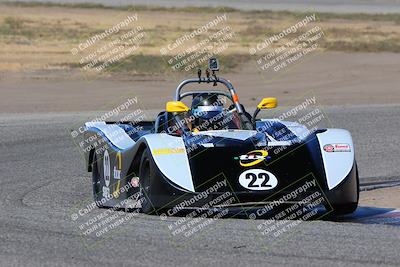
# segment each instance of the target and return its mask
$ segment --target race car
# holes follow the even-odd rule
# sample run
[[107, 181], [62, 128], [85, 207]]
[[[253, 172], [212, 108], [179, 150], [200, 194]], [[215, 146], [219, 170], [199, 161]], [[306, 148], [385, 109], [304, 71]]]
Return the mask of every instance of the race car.
[[[184, 80], [177, 87], [173, 101], [167, 102], [165, 109], [158, 114], [154, 121], [86, 122], [85, 127], [84, 138], [89, 145], [85, 152], [87, 171], [92, 172], [93, 194], [96, 205], [103, 208], [118, 208], [135, 207], [148, 214], [162, 214], [174, 215], [179, 210], [192, 208], [231, 207], [249, 208], [262, 207], [272, 203], [291, 203], [310, 204], [310, 196], [319, 195], [324, 199], [315, 203], [336, 214], [352, 213], [357, 208], [359, 196], [359, 179], [351, 133], [343, 129], [318, 129], [310, 130], [300, 123], [274, 119], [258, 119], [261, 109], [265, 112], [277, 106], [277, 100], [273, 98], [263, 98], [255, 109], [253, 115], [249, 114], [241, 103], [231, 82], [216, 75], [219, 68], [218, 60], [212, 58], [209, 62], [205, 78], [198, 71], [198, 77]], [[215, 86], [219, 90], [183, 90], [188, 86]]]

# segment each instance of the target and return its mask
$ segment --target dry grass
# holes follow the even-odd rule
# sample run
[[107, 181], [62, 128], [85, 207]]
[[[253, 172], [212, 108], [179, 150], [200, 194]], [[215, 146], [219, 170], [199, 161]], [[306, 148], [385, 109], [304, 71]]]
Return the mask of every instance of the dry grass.
[[[224, 59], [226, 70], [233, 70], [239, 63], [250, 59], [248, 52], [250, 47], [253, 47], [267, 37], [292, 25], [304, 17], [305, 13], [261, 11], [257, 12], [242, 12], [232, 9], [220, 8], [200, 9], [145, 7], [141, 6], [118, 8], [109, 8], [99, 5], [47, 5], [31, 3], [23, 4], [0, 4], [0, 70], [29, 70], [55, 68], [74, 68], [79, 67], [78, 60], [70, 52], [71, 48], [84, 41], [95, 34], [100, 33], [119, 22], [129, 14], [137, 13], [139, 17], [138, 25], [142, 26], [147, 34], [136, 55], [127, 58], [112, 68], [113, 71], [128, 71], [137, 73], [164, 72], [168, 66], [165, 59], [160, 54], [160, 48], [211, 20], [217, 15], [226, 12], [228, 17], [228, 24], [235, 33], [235, 37], [229, 41], [229, 49], [225, 50], [220, 57]], [[325, 34], [325, 38], [320, 43], [320, 50], [326, 50], [379, 52], [383, 51], [400, 52], [400, 15], [335, 14], [325, 13], [320, 13], [315, 24], [321, 27]], [[193, 44], [201, 39], [195, 38]], [[124, 29], [121, 33], [128, 32]]]

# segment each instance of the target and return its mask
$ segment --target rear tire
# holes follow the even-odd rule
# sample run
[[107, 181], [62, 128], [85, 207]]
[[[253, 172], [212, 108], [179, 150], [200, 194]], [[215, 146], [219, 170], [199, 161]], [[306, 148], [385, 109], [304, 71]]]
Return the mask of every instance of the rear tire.
[[96, 153], [95, 152], [93, 156], [92, 171], [92, 179], [93, 197], [95, 202], [97, 206], [97, 207], [102, 208], [106, 208], [106, 207], [102, 205], [103, 192], [102, 191], [101, 179], [98, 168], [98, 161], [96, 155]]

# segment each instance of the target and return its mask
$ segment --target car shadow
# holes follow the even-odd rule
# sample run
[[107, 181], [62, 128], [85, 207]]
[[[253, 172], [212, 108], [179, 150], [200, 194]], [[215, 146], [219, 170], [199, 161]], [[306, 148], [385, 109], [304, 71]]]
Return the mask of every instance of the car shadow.
[[348, 222], [366, 224], [383, 224], [387, 225], [400, 226], [400, 210], [392, 208], [368, 207], [358, 207], [354, 213], [345, 215], [337, 216], [327, 219], [336, 222]]

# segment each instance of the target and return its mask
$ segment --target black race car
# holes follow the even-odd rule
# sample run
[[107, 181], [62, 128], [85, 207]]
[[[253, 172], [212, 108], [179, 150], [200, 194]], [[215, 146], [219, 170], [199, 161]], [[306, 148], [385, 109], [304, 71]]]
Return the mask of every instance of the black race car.
[[[165, 110], [160, 112], [154, 121], [130, 122], [86, 122], [85, 127], [85, 138], [91, 144], [85, 153], [88, 171], [92, 172], [93, 182], [93, 196], [98, 207], [138, 208], [145, 213], [164, 213], [172, 215], [185, 208], [238, 207], [242, 209], [256, 207], [275, 207], [271, 204], [299, 203], [307, 206], [312, 195], [322, 197], [315, 203], [338, 214], [351, 213], [357, 208], [359, 195], [359, 184], [352, 137], [346, 129], [319, 129], [311, 131], [299, 123], [272, 119], [257, 119], [258, 111], [276, 107], [277, 103], [276, 98], [263, 98], [251, 116], [240, 103], [233, 85], [225, 79], [215, 76], [219, 66], [217, 60], [211, 60], [205, 77], [199, 77], [182, 81], [177, 87], [174, 100], [167, 103]], [[187, 84], [224, 86], [225, 90], [182, 91]], [[183, 101], [191, 100], [190, 109]]]

